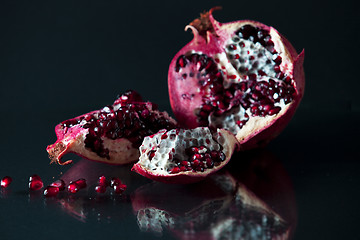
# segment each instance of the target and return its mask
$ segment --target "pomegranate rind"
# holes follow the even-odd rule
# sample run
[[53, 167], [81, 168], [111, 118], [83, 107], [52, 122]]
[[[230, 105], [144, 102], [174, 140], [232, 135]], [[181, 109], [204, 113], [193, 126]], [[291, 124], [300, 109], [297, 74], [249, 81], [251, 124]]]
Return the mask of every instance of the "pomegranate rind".
[[[217, 129], [216, 136], [220, 136], [222, 140], [220, 144], [224, 153], [226, 157], [224, 161], [219, 164], [219, 165], [209, 169], [205, 169], [203, 172], [197, 171], [185, 171], [177, 173], [169, 173], [165, 171], [161, 171], [153, 170], [146, 166], [145, 165], [141, 157], [143, 157], [148, 161], [146, 158], [148, 151], [141, 153], [140, 161], [133, 165], [132, 170], [143, 176], [152, 180], [165, 183], [176, 184], [186, 184], [198, 182], [204, 179], [208, 176], [218, 171], [226, 165], [230, 161], [231, 157], [235, 150], [239, 147], [239, 143], [233, 134], [226, 130], [222, 129]], [[200, 129], [207, 129], [209, 128], [200, 127], [192, 130]], [[160, 131], [158, 134], [164, 134], [164, 131]], [[156, 134], [153, 135], [147, 138], [153, 138]], [[167, 141], [166, 139], [159, 142], [158, 147], [162, 141]]]
[[[197, 82], [189, 82], [188, 78], [182, 81], [177, 80], [175, 76], [174, 69], [176, 68], [177, 60], [181, 55], [185, 55], [189, 53], [204, 53], [211, 57], [222, 52], [225, 47], [227, 40], [242, 26], [247, 25], [251, 25], [268, 31], [274, 44], [274, 48], [282, 59], [280, 67], [281, 71], [291, 78], [295, 93], [292, 101], [282, 107], [280, 111], [276, 114], [263, 117], [251, 117], [247, 123], [242, 128], [232, 132], [237, 138], [241, 145], [241, 150], [246, 150], [264, 146], [279, 134], [286, 126], [294, 114], [304, 94], [305, 82], [305, 78], [303, 66], [304, 56], [304, 49], [299, 55], [290, 42], [275, 29], [262, 23], [250, 20], [243, 20], [226, 23], [220, 23], [213, 18], [212, 12], [218, 8], [213, 8], [207, 13], [201, 15], [206, 17], [211, 22], [213, 29], [207, 32], [205, 36], [200, 34], [193, 23], [184, 29], [192, 29], [194, 38], [177, 53], [170, 64], [168, 75], [168, 87], [171, 107], [180, 127], [191, 128], [199, 127], [197, 112], [203, 103], [202, 98], [198, 92]], [[184, 103], [183, 95], [184, 91], [194, 95], [193, 99]], [[220, 128], [231, 130], [224, 125]], [[214, 127], [210, 122], [209, 126]]]

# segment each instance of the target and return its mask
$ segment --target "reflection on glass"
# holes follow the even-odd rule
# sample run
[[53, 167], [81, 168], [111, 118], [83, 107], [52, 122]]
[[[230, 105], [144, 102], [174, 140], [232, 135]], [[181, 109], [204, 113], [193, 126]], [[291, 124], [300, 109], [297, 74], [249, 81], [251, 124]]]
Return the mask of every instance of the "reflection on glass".
[[[256, 152], [239, 154], [232, 159], [233, 163], [223, 171], [212, 176], [203, 182], [191, 185], [169, 185], [155, 182], [139, 187], [132, 196], [132, 202], [140, 230], [154, 233], [160, 236], [166, 229], [181, 239], [289, 239], [295, 223], [296, 216], [294, 215], [296, 211], [293, 193], [290, 180], [282, 166], [273, 155], [264, 151]], [[273, 210], [274, 205], [278, 211], [286, 213], [285, 217]], [[263, 200], [256, 195], [269, 196]], [[250, 184], [248, 188], [244, 183]], [[287, 196], [283, 195], [286, 191]]]
[[[61, 178], [68, 184], [72, 180], [83, 178], [87, 180], [88, 188], [74, 194], [63, 192], [55, 199], [46, 199], [47, 207], [56, 206], [68, 213], [77, 220], [84, 222], [95, 220], [118, 224], [122, 221], [135, 221], [141, 231], [151, 233], [159, 237], [171, 235], [175, 238], [188, 239], [289, 239], [295, 227], [296, 221], [296, 210], [293, 190], [288, 175], [279, 161], [269, 152], [264, 150], [253, 152], [236, 154], [228, 166], [222, 171], [213, 175], [200, 183], [185, 185], [173, 185], [153, 182], [130, 171], [131, 166], [112, 166], [81, 160], [67, 171]], [[124, 195], [116, 195], [109, 189], [103, 194], [98, 194], [94, 190], [97, 180], [102, 175], [109, 177], [119, 177], [128, 187]]]

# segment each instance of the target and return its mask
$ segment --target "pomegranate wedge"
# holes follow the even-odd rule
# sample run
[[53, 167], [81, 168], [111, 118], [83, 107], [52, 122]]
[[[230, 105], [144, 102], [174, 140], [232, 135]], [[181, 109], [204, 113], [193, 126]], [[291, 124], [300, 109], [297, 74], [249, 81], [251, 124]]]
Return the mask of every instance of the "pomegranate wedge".
[[139, 162], [135, 164], [132, 170], [148, 178], [158, 181], [168, 183], [190, 183], [199, 181], [203, 179], [207, 176], [219, 170], [228, 163], [234, 151], [238, 145], [238, 143], [234, 135], [227, 131], [220, 129], [213, 131], [206, 127], [199, 127], [194, 129], [188, 130], [182, 129], [162, 130], [151, 136], [145, 137], [144, 141], [140, 148], [141, 155]]
[[165, 112], [159, 112], [155, 104], [148, 102], [143, 102], [139, 94], [133, 91], [128, 91], [122, 95], [115, 101], [113, 105], [106, 106], [100, 110], [90, 112], [72, 119], [64, 121], [56, 126], [55, 130], [57, 137], [57, 141], [53, 144], [48, 146], [47, 149], [51, 162], [56, 162], [60, 164], [68, 164], [73, 161], [70, 160], [64, 162], [60, 160], [64, 154], [72, 152], [81, 156], [87, 159], [112, 164], [125, 164], [138, 160], [140, 154], [138, 149], [144, 137], [155, 133], [161, 129], [171, 129], [176, 126], [176, 122]]

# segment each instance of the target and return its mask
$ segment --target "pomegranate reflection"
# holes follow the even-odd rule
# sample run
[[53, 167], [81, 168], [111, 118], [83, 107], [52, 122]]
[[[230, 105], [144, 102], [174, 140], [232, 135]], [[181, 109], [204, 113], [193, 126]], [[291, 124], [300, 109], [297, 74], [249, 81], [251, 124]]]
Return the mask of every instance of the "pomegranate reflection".
[[165, 231], [169, 231], [181, 239], [290, 239], [296, 223], [296, 211], [294, 195], [290, 180], [284, 169], [274, 156], [263, 150], [255, 152], [237, 154], [232, 160], [232, 164], [223, 171], [214, 175], [200, 183], [189, 185], [169, 185], [155, 182], [139, 187], [132, 195], [132, 202], [140, 230], [160, 235]]
[[[130, 171], [131, 166], [113, 166], [85, 160], [81, 160], [72, 167], [61, 177], [67, 185], [72, 181], [82, 178], [86, 179], [87, 187], [74, 194], [64, 191], [60, 192], [58, 196], [44, 199], [47, 207], [54, 207], [62, 209], [73, 217], [82, 222], [95, 221], [118, 224], [131, 221], [136, 225], [136, 221], [140, 230], [158, 236], [167, 236], [172, 235], [176, 238], [185, 239], [288, 239], [292, 236], [296, 223], [296, 213], [295, 200], [291, 182], [284, 168], [275, 156], [263, 149], [251, 152], [235, 154], [229, 164], [221, 171], [199, 183], [184, 185], [171, 185], [152, 181]], [[128, 187], [123, 194], [116, 194], [109, 186], [104, 193], [100, 193], [95, 190], [101, 176], [106, 176], [106, 178], [117, 177]], [[128, 217], [134, 215], [134, 219]]]
[[71, 186], [71, 182], [77, 181], [82, 179], [86, 180], [86, 186], [73, 193], [70, 191], [62, 191], [55, 197], [46, 199], [45, 203], [47, 207], [54, 207], [59, 208], [67, 213], [72, 217], [82, 222], [86, 222], [94, 219], [100, 222], [105, 221], [109, 222], [119, 220], [124, 221], [125, 215], [129, 215], [129, 207], [127, 204], [128, 200], [126, 192], [121, 194], [109, 185], [101, 194], [96, 189], [99, 183], [99, 177], [103, 176], [107, 176], [108, 179], [121, 179], [122, 183], [128, 184], [130, 190], [148, 182], [148, 180], [130, 171], [131, 166], [124, 165], [122, 166], [109, 165], [83, 159], [81, 159], [60, 177], [67, 187]]

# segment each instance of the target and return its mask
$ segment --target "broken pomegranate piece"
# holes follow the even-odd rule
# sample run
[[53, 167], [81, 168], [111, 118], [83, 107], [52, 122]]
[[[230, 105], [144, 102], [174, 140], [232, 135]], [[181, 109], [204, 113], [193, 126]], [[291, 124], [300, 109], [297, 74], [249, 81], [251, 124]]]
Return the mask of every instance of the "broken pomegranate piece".
[[51, 162], [56, 162], [60, 164], [68, 164], [72, 162], [71, 160], [63, 162], [61, 159], [64, 154], [71, 152], [91, 160], [113, 164], [124, 164], [136, 161], [140, 155], [138, 149], [144, 137], [155, 133], [161, 129], [171, 129], [176, 126], [176, 122], [165, 112], [159, 112], [156, 105], [150, 102], [143, 102], [140, 95], [134, 91], [128, 91], [115, 100], [113, 105], [106, 106], [100, 110], [90, 112], [72, 119], [64, 121], [56, 126], [55, 130], [57, 137], [57, 141], [53, 144], [48, 146], [47, 149]]
[[169, 67], [168, 82], [170, 100], [173, 111], [181, 127], [190, 128], [201, 126], [227, 129], [237, 137], [244, 150], [264, 145], [280, 133], [292, 117], [304, 93], [304, 76], [303, 65], [304, 51], [298, 55], [292, 44], [273, 28], [258, 22], [247, 20], [225, 23], [220, 23], [214, 19], [212, 14], [213, 8], [209, 12], [202, 14], [200, 18], [193, 21], [186, 29], [192, 29], [194, 38], [175, 55]]
[[193, 129], [182, 129], [162, 130], [151, 136], [145, 137], [143, 143], [140, 148], [141, 155], [139, 161], [134, 165], [132, 170], [148, 178], [158, 181], [168, 183], [188, 183], [200, 181], [210, 174], [214, 173], [219, 170], [228, 163], [238, 143], [234, 135], [227, 131], [222, 129], [212, 131], [206, 127], [200, 127]]

